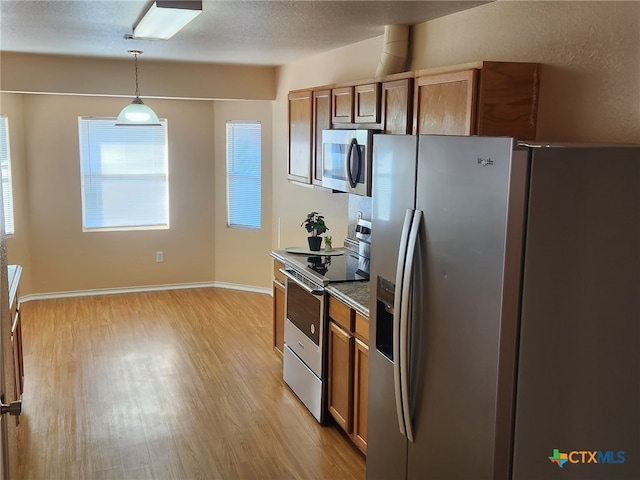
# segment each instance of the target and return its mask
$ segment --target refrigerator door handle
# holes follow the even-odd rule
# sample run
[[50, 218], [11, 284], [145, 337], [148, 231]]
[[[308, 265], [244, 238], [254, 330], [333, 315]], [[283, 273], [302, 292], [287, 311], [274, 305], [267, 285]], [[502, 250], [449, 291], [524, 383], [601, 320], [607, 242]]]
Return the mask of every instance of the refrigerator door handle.
[[402, 360], [400, 353], [400, 340], [401, 318], [402, 313], [401, 308], [401, 298], [403, 290], [402, 286], [408, 241], [413, 215], [413, 209], [407, 209], [400, 238], [400, 243], [397, 262], [397, 267], [395, 283], [395, 289], [396, 295], [394, 300], [393, 323], [393, 359], [394, 387], [397, 417], [399, 429], [402, 435], [406, 437], [405, 421], [403, 412], [401, 392], [401, 368], [400, 364]]
[[409, 388], [409, 365], [410, 361], [409, 354], [409, 338], [411, 329], [412, 317], [411, 301], [412, 299], [412, 276], [414, 269], [415, 255], [420, 225], [422, 217], [422, 210], [416, 209], [413, 214], [413, 218], [408, 240], [402, 285], [401, 304], [400, 345], [400, 371], [401, 389], [402, 409], [405, 426], [406, 435], [410, 442], [414, 441], [412, 421], [411, 418]]

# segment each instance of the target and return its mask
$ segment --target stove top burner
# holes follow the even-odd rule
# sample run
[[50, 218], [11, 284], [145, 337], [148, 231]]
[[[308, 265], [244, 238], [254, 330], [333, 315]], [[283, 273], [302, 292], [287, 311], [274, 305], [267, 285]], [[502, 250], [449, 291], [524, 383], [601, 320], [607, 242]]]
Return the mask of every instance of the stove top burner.
[[365, 258], [345, 252], [345, 254], [340, 256], [330, 256], [316, 255], [303, 257], [306, 262], [306, 266], [305, 271], [321, 279], [325, 283], [350, 281], [369, 280], [369, 275], [368, 270], [369, 260]]
[[323, 255], [322, 250], [315, 254], [301, 253], [281, 250], [272, 252], [273, 257], [283, 262], [289, 268], [293, 269], [297, 274], [307, 278], [311, 281], [325, 286], [330, 283], [354, 281], [364, 281], [369, 280], [369, 270], [370, 260], [349, 249], [345, 249], [342, 255]]

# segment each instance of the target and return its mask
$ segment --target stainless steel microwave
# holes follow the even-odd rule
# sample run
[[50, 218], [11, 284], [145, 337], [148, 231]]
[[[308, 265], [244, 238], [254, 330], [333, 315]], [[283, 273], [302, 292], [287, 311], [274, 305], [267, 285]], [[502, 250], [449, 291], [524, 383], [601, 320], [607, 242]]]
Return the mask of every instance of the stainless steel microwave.
[[339, 191], [366, 196], [371, 196], [371, 179], [373, 130], [323, 130], [322, 135], [322, 186]]

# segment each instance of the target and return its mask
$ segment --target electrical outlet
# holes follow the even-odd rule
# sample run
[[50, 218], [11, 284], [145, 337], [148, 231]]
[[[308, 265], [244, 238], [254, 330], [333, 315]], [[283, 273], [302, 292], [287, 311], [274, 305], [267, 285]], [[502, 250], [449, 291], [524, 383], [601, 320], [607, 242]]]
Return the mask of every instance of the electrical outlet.
[[157, 251], [156, 254], [156, 262], [158, 263], [162, 263], [164, 258], [163, 257], [163, 251]]
[[361, 220], [363, 216], [363, 212], [361, 211], [357, 211], [357, 220]]

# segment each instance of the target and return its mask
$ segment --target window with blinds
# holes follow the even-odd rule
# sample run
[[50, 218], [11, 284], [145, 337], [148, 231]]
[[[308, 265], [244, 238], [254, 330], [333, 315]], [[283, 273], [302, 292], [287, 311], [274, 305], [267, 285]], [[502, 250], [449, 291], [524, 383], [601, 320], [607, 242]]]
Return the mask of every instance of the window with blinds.
[[227, 156], [227, 226], [234, 227], [257, 229], [261, 228], [261, 122], [245, 122], [227, 121], [226, 126]]
[[83, 231], [108, 230], [156, 229], [169, 228], [168, 158], [167, 149], [167, 120], [161, 120], [161, 126], [114, 126], [115, 119], [79, 117], [79, 126]]
[[4, 217], [5, 235], [14, 235], [14, 223], [13, 200], [11, 174], [10, 147], [9, 143], [8, 118], [4, 115], [0, 115], [0, 162], [2, 189], [2, 196], [4, 208]]

